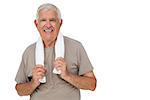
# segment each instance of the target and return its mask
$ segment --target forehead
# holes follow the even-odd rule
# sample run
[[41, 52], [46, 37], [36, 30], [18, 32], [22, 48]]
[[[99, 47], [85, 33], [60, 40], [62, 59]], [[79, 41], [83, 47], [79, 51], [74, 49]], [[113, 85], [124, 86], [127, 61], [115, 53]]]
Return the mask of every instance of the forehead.
[[42, 17], [57, 17], [58, 16], [56, 11], [54, 10], [48, 9], [44, 9], [39, 11], [39, 15], [40, 19]]

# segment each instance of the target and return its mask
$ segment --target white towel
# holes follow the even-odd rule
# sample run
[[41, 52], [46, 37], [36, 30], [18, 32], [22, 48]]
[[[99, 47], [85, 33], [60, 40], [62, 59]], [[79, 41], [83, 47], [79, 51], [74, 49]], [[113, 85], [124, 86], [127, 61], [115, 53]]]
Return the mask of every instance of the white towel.
[[[44, 45], [42, 40], [41, 37], [40, 37], [36, 43], [35, 55], [35, 59], [36, 65], [39, 64], [43, 65], [44, 67]], [[63, 33], [59, 33], [57, 37], [57, 39], [55, 45], [55, 59], [57, 59], [57, 57], [63, 57], [64, 58], [65, 47], [64, 46], [64, 38], [62, 34]], [[53, 73], [58, 74], [62, 73], [60, 72], [62, 71], [57, 71], [54, 67]], [[38, 81], [42, 82], [40, 83], [45, 83], [46, 81], [46, 77], [43, 77], [43, 79]]]
[[[60, 57], [64, 58], [65, 47], [64, 46], [64, 38], [62, 34], [63, 33], [59, 33], [57, 37], [57, 39], [55, 45], [55, 58], [56, 60], [59, 56]], [[60, 69], [58, 72], [54, 67], [53, 73], [57, 74], [61, 74], [61, 73]]]

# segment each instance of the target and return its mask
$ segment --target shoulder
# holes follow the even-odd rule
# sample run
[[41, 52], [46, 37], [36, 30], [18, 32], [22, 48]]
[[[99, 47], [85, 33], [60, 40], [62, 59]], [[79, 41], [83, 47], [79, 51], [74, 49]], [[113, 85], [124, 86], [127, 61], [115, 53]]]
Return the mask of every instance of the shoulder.
[[35, 50], [36, 43], [32, 43], [34, 44], [29, 45], [25, 50], [23, 54], [23, 57], [27, 57], [27, 56], [32, 54], [36, 51]]
[[78, 41], [74, 39], [64, 36], [64, 41], [66, 46], [73, 47], [81, 47], [82, 46], [81, 42]]

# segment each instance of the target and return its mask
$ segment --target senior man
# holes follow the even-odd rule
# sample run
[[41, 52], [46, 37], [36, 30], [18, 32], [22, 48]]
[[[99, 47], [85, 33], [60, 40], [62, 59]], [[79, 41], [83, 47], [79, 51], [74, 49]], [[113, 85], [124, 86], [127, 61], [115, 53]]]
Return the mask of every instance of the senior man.
[[[30, 100], [80, 100], [80, 89], [89, 90], [95, 90], [96, 86], [96, 80], [95, 76], [93, 72], [93, 68], [85, 51], [81, 43], [73, 39], [69, 38], [65, 36], [62, 36], [63, 42], [64, 56], [58, 56], [56, 59], [56, 50], [57, 52], [56, 44], [58, 48], [62, 46], [62, 44], [58, 44], [58, 45], [55, 43], [59, 40], [58, 38], [59, 34], [61, 34], [59, 31], [62, 24], [61, 14], [59, 10], [55, 5], [47, 3], [40, 6], [37, 11], [37, 17], [35, 21], [35, 24], [40, 34], [41, 39], [43, 44], [44, 61], [43, 64], [36, 64], [37, 60], [36, 59], [37, 55], [41, 57], [40, 52], [36, 53], [37, 47], [38, 42], [32, 44], [28, 47], [26, 49], [23, 54], [21, 63], [16, 76], [15, 81], [17, 82], [16, 87], [16, 89], [19, 95], [22, 96], [30, 95]], [[53, 72], [53, 71], [55, 68], [58, 73], [58, 71], [61, 73], [57, 74]], [[45, 77], [45, 82], [43, 82], [39, 81]]]

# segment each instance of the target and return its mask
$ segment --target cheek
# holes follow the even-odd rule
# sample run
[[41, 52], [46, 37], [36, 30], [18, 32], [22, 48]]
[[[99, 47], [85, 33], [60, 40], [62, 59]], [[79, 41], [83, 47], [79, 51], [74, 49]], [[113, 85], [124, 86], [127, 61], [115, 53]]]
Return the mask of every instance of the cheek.
[[44, 25], [40, 24], [39, 23], [38, 27], [37, 27], [40, 32], [44, 31], [43, 30]]
[[40, 28], [44, 27], [45, 23], [46, 22], [40, 22], [38, 25], [39, 29]]
[[45, 24], [40, 23], [42, 24], [39, 24], [39, 29], [42, 29], [44, 25]]
[[42, 30], [42, 29], [39, 25], [37, 28], [40, 33]]
[[55, 25], [55, 29], [59, 30], [60, 29], [60, 25]]

